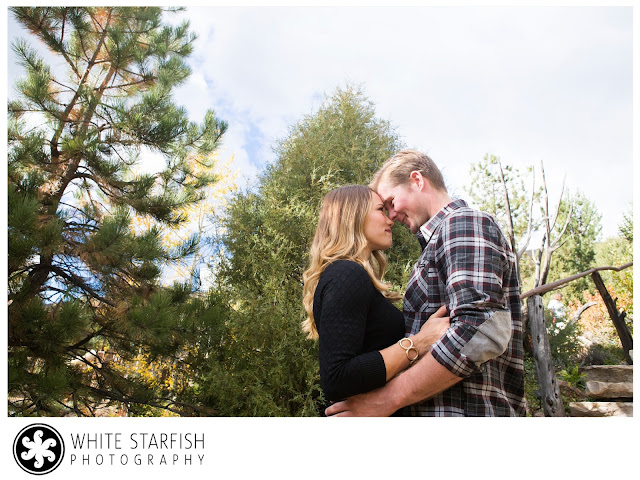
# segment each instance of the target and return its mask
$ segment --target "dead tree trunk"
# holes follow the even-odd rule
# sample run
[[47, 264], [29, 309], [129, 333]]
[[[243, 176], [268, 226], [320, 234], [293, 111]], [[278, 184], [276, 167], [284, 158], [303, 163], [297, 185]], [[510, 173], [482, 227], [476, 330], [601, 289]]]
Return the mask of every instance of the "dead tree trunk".
[[542, 297], [535, 295], [527, 298], [527, 305], [528, 319], [532, 340], [533, 353], [536, 367], [536, 371], [541, 391], [542, 403], [543, 409], [545, 416], [561, 417], [565, 416], [564, 408], [559, 389], [551, 354], [549, 341], [546, 328]]
[[571, 319], [571, 321], [575, 322], [579, 321], [580, 317], [581, 317], [582, 313], [588, 309], [598, 304], [595, 302], [588, 302], [585, 304], [576, 311]]
[[612, 299], [598, 272], [592, 272], [592, 278], [607, 308], [609, 314], [613, 322], [621, 341], [627, 363], [632, 366], [632, 359], [630, 355], [630, 350], [633, 350], [633, 342], [631, 334], [625, 322], [624, 317], [627, 316], [625, 312], [620, 313], [617, 309], [616, 300]]

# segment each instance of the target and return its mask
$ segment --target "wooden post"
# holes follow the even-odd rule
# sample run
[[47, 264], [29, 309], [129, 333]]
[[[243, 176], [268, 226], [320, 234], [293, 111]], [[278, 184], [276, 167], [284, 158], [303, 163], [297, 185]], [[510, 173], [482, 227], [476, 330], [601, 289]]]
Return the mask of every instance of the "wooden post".
[[598, 272], [592, 273], [592, 278], [607, 308], [609, 314], [614, 324], [621, 341], [627, 363], [632, 366], [632, 359], [630, 355], [630, 350], [633, 350], [633, 342], [631, 334], [624, 320], [625, 314], [621, 314], [617, 309], [616, 300], [612, 299]]
[[527, 298], [527, 311], [529, 326], [531, 334], [534, 358], [536, 367], [536, 371], [541, 390], [542, 404], [545, 416], [561, 417], [565, 416], [564, 408], [559, 389], [551, 355], [549, 341], [545, 323], [544, 312], [542, 301], [542, 296], [535, 295]]

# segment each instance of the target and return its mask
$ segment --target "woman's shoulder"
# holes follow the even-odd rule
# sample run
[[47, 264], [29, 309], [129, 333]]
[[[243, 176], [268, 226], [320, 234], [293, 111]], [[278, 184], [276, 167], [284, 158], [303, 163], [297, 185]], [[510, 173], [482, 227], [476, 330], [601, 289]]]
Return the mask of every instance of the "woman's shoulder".
[[360, 263], [350, 260], [340, 259], [332, 261], [325, 269], [325, 272], [345, 272], [362, 273], [368, 275], [364, 267]]
[[362, 265], [354, 261], [348, 260], [336, 260], [327, 266], [321, 276], [321, 280], [328, 281], [337, 281], [341, 283], [362, 282], [367, 282], [372, 283], [368, 273]]
[[326, 267], [321, 276], [315, 292], [315, 296], [316, 300], [322, 297], [335, 300], [336, 296], [343, 298], [347, 297], [354, 301], [362, 301], [374, 294], [375, 288], [370, 276], [362, 265], [356, 262], [348, 260], [336, 260]]

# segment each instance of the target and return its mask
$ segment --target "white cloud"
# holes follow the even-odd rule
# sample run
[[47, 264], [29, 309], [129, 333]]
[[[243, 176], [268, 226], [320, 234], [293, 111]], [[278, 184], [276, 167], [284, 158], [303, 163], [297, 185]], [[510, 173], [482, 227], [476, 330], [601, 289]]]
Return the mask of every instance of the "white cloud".
[[207, 96], [222, 117], [229, 121], [233, 147], [256, 157], [244, 159], [245, 165], [259, 167], [274, 157], [268, 147], [287, 134], [287, 127], [317, 107], [321, 97], [348, 81], [364, 84], [365, 92], [376, 104], [378, 115], [392, 122], [408, 145], [425, 150], [441, 165], [450, 186], [459, 194], [468, 180], [468, 166], [488, 153], [497, 154], [506, 163], [523, 166], [544, 161], [551, 195], [558, 194], [564, 174], [570, 189], [583, 191], [601, 209], [605, 233], [612, 234], [631, 200], [632, 33], [630, 8], [455, 8], [433, 7], [391, 8], [190, 8], [191, 26], [201, 34], [193, 59], [194, 71], [207, 80]]
[[194, 73], [175, 98], [187, 107], [193, 120], [201, 120], [209, 107], [230, 124], [223, 142], [223, 157], [233, 154], [241, 177], [250, 183], [274, 157], [271, 147], [287, 134], [289, 126], [317, 108], [322, 97], [347, 81], [363, 84], [380, 117], [390, 120], [408, 145], [427, 151], [442, 168], [449, 186], [460, 195], [468, 181], [468, 167], [488, 153], [500, 156], [504, 162], [520, 167], [545, 161], [551, 196], [558, 193], [565, 173], [569, 189], [583, 191], [601, 210], [605, 235], [613, 235], [632, 199], [632, 8], [574, 7], [319, 7], [190, 7], [180, 18], [188, 18], [199, 37], [190, 61]]

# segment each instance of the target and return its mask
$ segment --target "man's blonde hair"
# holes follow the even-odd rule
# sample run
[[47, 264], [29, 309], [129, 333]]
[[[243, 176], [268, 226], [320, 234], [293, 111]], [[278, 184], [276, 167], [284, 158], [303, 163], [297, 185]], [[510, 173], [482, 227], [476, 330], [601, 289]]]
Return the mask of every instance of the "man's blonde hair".
[[369, 185], [376, 192], [380, 183], [387, 183], [392, 187], [399, 185], [406, 185], [409, 181], [411, 172], [415, 171], [419, 171], [424, 178], [428, 179], [434, 188], [445, 192], [447, 191], [442, 174], [438, 168], [430, 157], [416, 150], [408, 149], [398, 152], [387, 160], [385, 162], [375, 174]]

